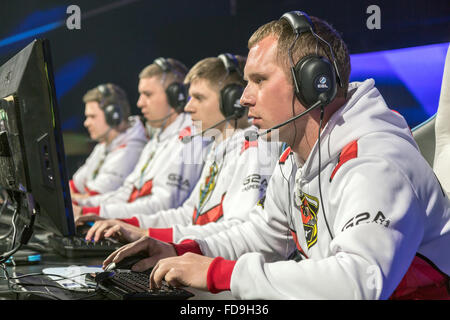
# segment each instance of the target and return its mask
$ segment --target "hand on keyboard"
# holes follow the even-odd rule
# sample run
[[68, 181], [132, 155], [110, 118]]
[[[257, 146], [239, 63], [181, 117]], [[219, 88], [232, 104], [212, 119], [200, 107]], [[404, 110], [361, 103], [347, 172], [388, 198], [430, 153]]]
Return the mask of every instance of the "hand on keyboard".
[[189, 252], [183, 255], [159, 260], [157, 264], [154, 267], [150, 277], [150, 286], [152, 289], [161, 287], [164, 279], [169, 285], [176, 287], [181, 286], [187, 286], [207, 291], [208, 290], [207, 283], [207, 276], [208, 270], [214, 258], [212, 258]]
[[149, 257], [143, 260], [142, 260], [134, 265], [132, 269], [134, 271], [142, 271], [146, 270], [155, 265], [158, 260], [169, 257], [174, 257], [177, 255], [175, 249], [171, 244], [147, 237], [143, 237], [138, 240], [134, 242], [124, 246], [117, 250], [107, 257], [103, 263], [103, 269], [112, 262], [117, 263], [126, 257], [135, 255], [139, 253], [144, 254]]
[[150, 289], [149, 284], [149, 275], [146, 273], [127, 271], [123, 272], [119, 271], [117, 272], [106, 272], [98, 274], [95, 280], [99, 285], [100, 289], [105, 292], [110, 298], [115, 299], [127, 300], [128, 299], [142, 299], [155, 300], [168, 299], [172, 300], [181, 299], [187, 299], [193, 296], [193, 294], [183, 289], [170, 287], [166, 283], [158, 289]]
[[105, 219], [95, 214], [87, 214], [85, 215], [81, 215], [76, 218], [75, 219], [75, 225], [78, 226], [85, 224], [88, 222], [92, 222], [102, 220], [104, 220]]
[[92, 226], [86, 235], [86, 240], [91, 240], [98, 241], [103, 238], [108, 237], [119, 239], [121, 242], [126, 243], [134, 242], [142, 237], [147, 235], [147, 230], [145, 230], [119, 220], [112, 219], [106, 220], [98, 221]]

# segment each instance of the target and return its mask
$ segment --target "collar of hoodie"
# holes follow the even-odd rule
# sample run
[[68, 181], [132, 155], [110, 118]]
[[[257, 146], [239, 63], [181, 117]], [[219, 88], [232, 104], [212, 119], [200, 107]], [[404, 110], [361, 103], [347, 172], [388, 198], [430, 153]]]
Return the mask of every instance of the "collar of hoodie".
[[[404, 118], [395, 113], [389, 109], [380, 93], [375, 87], [375, 83], [373, 79], [368, 79], [362, 82], [353, 82], [349, 84], [349, 92], [350, 96], [347, 102], [331, 116], [321, 133], [321, 151], [321, 168], [323, 168], [331, 161], [338, 156], [342, 149], [350, 142], [358, 139], [370, 133], [379, 132], [390, 132], [407, 140], [414, 143], [408, 126]], [[302, 167], [302, 174], [304, 179], [311, 179], [318, 175], [319, 163], [318, 142], [317, 140], [308, 157]]]

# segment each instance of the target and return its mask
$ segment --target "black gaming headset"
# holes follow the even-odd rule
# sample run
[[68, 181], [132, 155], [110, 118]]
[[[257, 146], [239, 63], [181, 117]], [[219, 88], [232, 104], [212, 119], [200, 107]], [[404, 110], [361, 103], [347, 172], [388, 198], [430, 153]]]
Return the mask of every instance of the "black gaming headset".
[[[238, 119], [242, 117], [246, 112], [246, 108], [240, 105], [240, 99], [244, 90], [243, 86], [237, 83], [230, 83], [220, 90], [220, 110], [225, 117], [225, 118], [232, 117]], [[239, 63], [237, 59], [233, 54], [228, 53], [224, 53], [217, 56], [223, 63], [225, 67], [227, 73], [224, 78], [225, 79], [229, 74], [233, 72], [237, 72], [242, 78], [243, 76], [239, 66]]]
[[119, 126], [123, 120], [124, 114], [123, 116], [123, 111], [120, 105], [113, 103], [105, 104], [105, 100], [113, 95], [109, 87], [105, 84], [100, 84], [97, 88], [100, 92], [102, 96], [102, 101], [100, 102], [100, 106], [103, 111], [105, 115], [105, 121], [111, 128], [115, 128]]
[[[291, 71], [293, 79], [295, 94], [299, 101], [306, 107], [310, 107], [319, 100], [323, 101], [324, 105], [328, 105], [336, 96], [337, 90], [336, 81], [342, 87], [341, 80], [333, 51], [329, 43], [316, 34], [314, 26], [309, 16], [305, 13], [301, 11], [291, 11], [283, 15], [280, 19], [286, 20], [290, 25], [295, 33], [296, 37], [289, 49], [289, 56], [291, 63]], [[307, 55], [301, 59], [294, 65], [292, 54], [292, 49], [300, 35], [306, 32], [310, 32], [315, 38], [328, 46], [332, 60], [332, 64], [328, 58], [314, 54]]]
[[[169, 105], [178, 113], [184, 112], [184, 108], [187, 103], [188, 96], [186, 87], [183, 83], [177, 82], [172, 82], [165, 90]], [[155, 59], [153, 63], [159, 66], [165, 74], [171, 71], [175, 71], [170, 63], [167, 59], [163, 57], [158, 57], [160, 58]]]
[[[342, 88], [342, 84], [334, 54], [330, 44], [315, 33], [314, 26], [311, 20], [307, 14], [301, 11], [291, 11], [283, 15], [280, 19], [285, 19], [291, 26], [295, 34], [295, 39], [291, 45], [288, 52], [290, 60], [295, 94], [299, 101], [310, 110], [317, 105], [321, 106], [321, 110], [318, 137], [319, 173], [318, 175], [320, 202], [324, 204], [322, 196], [320, 173], [321, 171], [321, 149], [320, 145], [321, 141], [321, 131], [324, 112], [324, 107], [330, 103], [335, 97], [337, 93], [336, 81]], [[310, 32], [315, 38], [328, 46], [332, 60], [332, 64], [329, 59], [316, 54], [311, 54], [300, 59], [294, 66], [292, 54], [292, 50], [300, 35], [306, 32]], [[322, 208], [324, 219], [331, 239], [333, 239], [333, 234], [328, 223], [324, 205]]]

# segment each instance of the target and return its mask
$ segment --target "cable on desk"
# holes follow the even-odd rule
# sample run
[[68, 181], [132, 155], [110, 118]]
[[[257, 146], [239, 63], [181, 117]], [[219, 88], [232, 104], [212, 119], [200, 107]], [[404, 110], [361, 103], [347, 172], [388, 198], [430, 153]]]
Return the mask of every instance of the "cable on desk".
[[28, 225], [25, 225], [20, 236], [19, 244], [15, 247], [15, 241], [17, 234], [15, 223], [15, 217], [16, 213], [21, 211], [21, 203], [18, 199], [16, 202], [16, 211], [13, 217], [13, 224], [14, 230], [12, 243], [10, 251], [0, 254], [0, 263], [4, 263], [13, 255], [20, 250], [22, 246], [27, 244], [32, 235], [35, 221], [37, 214], [38, 216], [38, 212], [34, 207], [30, 216]]
[[[92, 289], [92, 288], [85, 284], [81, 282], [79, 282], [72, 278], [74, 278], [79, 277], [83, 275], [90, 274], [88, 273], [82, 273], [68, 277], [57, 274], [45, 273], [34, 273], [30, 274], [26, 274], [18, 276], [10, 277], [10, 279], [15, 280], [33, 276], [37, 277], [42, 276], [49, 276], [58, 277], [61, 279], [48, 279], [55, 282], [62, 280], [69, 280], [76, 284], [78, 284], [87, 289], [86, 292], [93, 292], [88, 290], [88, 289]], [[58, 284], [63, 289], [69, 289], [73, 291], [77, 291], [79, 292], [81, 290], [76, 290], [68, 288], [66, 288]]]
[[[2, 189], [1, 192], [3, 195], [3, 201], [2, 205], [0, 209], [0, 216], [2, 215], [4, 211], [7, 207], [8, 203], [8, 194], [5, 189]], [[13, 229], [11, 226], [10, 228], [6, 234], [2, 235], [0, 235], [0, 241], [9, 237], [13, 231]]]
[[8, 194], [6, 190], [2, 188], [1, 191], [2, 196], [3, 194], [3, 201], [2, 205], [0, 209], [0, 216], [2, 215], [4, 211], [7, 206], [9, 198], [8, 200]]
[[[17, 217], [18, 213], [18, 210], [15, 206], [11, 221], [12, 226], [8, 231], [8, 232], [3, 235], [0, 236], [0, 240], [1, 240], [8, 238], [13, 232], [13, 239], [15, 242], [15, 238], [16, 228], [15, 221]], [[4, 205], [2, 205], [2, 208], [0, 214], [1, 215], [4, 209]]]
[[[17, 276], [10, 277], [7, 270], [5, 264], [0, 265], [4, 272], [5, 278], [7, 281], [9, 291], [5, 292], [22, 293], [28, 293], [49, 295], [57, 299], [62, 300], [54, 294], [49, 291], [48, 292], [42, 291], [33, 291], [27, 290], [23, 291], [19, 290], [15, 290], [14, 287], [19, 286], [23, 287], [30, 286], [37, 286], [46, 288], [48, 287], [52, 287], [72, 292], [96, 293], [91, 295], [86, 296], [71, 300], [80, 300], [91, 297], [97, 295], [98, 286], [94, 289], [83, 283], [81, 283], [72, 278], [78, 277], [89, 273], [83, 273], [68, 277], [56, 274], [34, 273]], [[20, 282], [13, 282], [11, 281], [24, 278], [32, 276], [53, 276], [58, 277], [62, 280], [69, 280], [86, 288], [87, 289], [73, 288], [67, 288], [57, 283], [58, 280], [50, 279], [48, 280], [55, 282], [55, 284], [24, 283]]]

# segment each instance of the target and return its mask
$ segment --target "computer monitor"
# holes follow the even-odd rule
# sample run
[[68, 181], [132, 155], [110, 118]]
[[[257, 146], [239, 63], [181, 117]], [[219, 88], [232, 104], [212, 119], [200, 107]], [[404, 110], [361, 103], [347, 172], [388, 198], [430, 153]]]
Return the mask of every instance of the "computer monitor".
[[59, 113], [55, 91], [53, 71], [49, 41], [44, 39], [36, 39], [0, 67], [0, 186], [8, 191], [16, 200], [20, 202], [23, 209], [18, 216], [25, 221], [32, 219], [30, 213], [35, 207], [35, 225], [60, 236], [74, 236], [75, 230], [72, 207], [65, 162], [65, 155], [60, 123]]

